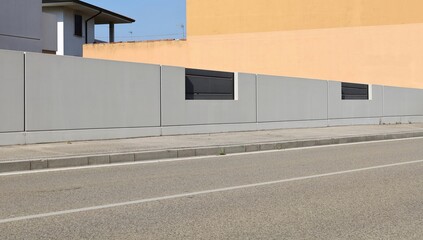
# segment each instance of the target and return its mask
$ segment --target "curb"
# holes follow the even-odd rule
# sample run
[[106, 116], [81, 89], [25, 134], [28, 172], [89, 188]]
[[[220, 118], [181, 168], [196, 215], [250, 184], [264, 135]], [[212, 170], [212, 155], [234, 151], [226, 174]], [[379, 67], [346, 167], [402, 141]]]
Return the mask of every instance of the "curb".
[[51, 158], [0, 162], [0, 173], [49, 169], [84, 166], [132, 162], [154, 160], [191, 157], [200, 156], [205, 156], [222, 155], [249, 152], [267, 151], [317, 146], [342, 144], [346, 143], [365, 142], [409, 138], [423, 137], [423, 132], [404, 132], [402, 133], [358, 136], [309, 140], [285, 141], [279, 142], [259, 143], [224, 146], [217, 146], [186, 149], [188, 148], [152, 151], [148, 151], [114, 154], [106, 154], [66, 157]]

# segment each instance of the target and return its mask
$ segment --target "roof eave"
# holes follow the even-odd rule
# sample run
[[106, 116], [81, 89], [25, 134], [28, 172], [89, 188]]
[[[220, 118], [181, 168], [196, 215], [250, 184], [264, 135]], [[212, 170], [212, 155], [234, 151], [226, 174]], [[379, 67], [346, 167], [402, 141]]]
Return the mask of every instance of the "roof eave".
[[[113, 23], [131, 23], [135, 22], [135, 20], [131, 18], [122, 15], [111, 11], [82, 1], [76, 0], [43, 0], [43, 7], [62, 7], [71, 6], [75, 4], [95, 11], [102, 12], [102, 14], [108, 15], [112, 17], [113, 18], [121, 20]], [[107, 24], [111, 22], [105, 22], [102, 21], [95, 24]]]

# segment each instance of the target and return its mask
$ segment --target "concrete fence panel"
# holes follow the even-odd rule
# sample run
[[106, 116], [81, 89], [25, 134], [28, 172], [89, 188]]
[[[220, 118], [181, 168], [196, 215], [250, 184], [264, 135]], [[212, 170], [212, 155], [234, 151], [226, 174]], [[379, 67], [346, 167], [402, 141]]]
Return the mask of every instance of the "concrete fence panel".
[[423, 116], [423, 89], [415, 89], [394, 87], [390, 87], [384, 86], [384, 96], [383, 113], [384, 117], [415, 116]]
[[89, 129], [130, 128], [149, 127], [160, 127], [160, 66], [134, 63], [108, 61], [28, 53], [26, 57], [26, 75], [27, 131], [34, 131], [74, 130]]
[[342, 86], [341, 82], [328, 81], [328, 106], [329, 114], [328, 112], [329, 125], [361, 124], [378, 124], [382, 116], [383, 104], [383, 86], [373, 85], [369, 87], [369, 100], [342, 100]]
[[0, 132], [15, 132], [24, 131], [24, 54], [20, 52], [0, 50]]
[[272, 76], [258, 75], [257, 81], [258, 95], [258, 123], [268, 122], [297, 121], [322, 120], [327, 120], [327, 82], [317, 80]]
[[234, 86], [238, 89], [238, 100], [185, 100], [185, 68], [162, 66], [162, 124], [164, 127], [169, 126], [179, 126], [225, 124], [231, 124], [256, 123], [256, 108], [255, 75], [247, 74], [239, 74], [238, 81], [238, 86]]

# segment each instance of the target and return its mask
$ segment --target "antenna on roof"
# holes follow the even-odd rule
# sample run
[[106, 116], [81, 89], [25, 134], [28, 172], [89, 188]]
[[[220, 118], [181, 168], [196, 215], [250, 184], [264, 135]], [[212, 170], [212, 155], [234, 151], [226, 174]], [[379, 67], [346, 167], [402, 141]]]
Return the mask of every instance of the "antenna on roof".
[[183, 38], [184, 39], [186, 39], [185, 29], [185, 25], [183, 24], [181, 24], [180, 27], [182, 28]]

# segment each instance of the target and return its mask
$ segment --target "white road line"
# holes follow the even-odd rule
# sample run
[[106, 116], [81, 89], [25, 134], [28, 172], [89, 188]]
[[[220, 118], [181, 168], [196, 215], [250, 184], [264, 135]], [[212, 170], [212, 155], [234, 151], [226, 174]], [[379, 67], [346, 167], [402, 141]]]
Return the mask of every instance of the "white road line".
[[[423, 139], [423, 137], [418, 137], [414, 138], [410, 138], [396, 139], [384, 140], [370, 141], [349, 143], [335, 144], [315, 146], [304, 147], [272, 150], [249, 152], [236, 153], [225, 155], [216, 155], [200, 156], [181, 158], [176, 158], [155, 160], [132, 162], [118, 163], [99, 165], [84, 166], [72, 167], [61, 168], [55, 169], [47, 169], [37, 170], [23, 171], [0, 173], [0, 177], [5, 176], [9, 176], [29, 174], [56, 172], [76, 170], [87, 169], [103, 168], [132, 165], [147, 164], [161, 163], [172, 162], [185, 161], [206, 159], [213, 158], [219, 158], [235, 156], [250, 155], [276, 152], [295, 151], [310, 149], [327, 148], [343, 146], [356, 145], [378, 143], [382, 143], [400, 141], [407, 141]], [[217, 146], [209, 146], [212, 147], [219, 147]], [[78, 157], [76, 156], [68, 156], [71, 157]], [[269, 142], [270, 145], [273, 142]], [[126, 154], [131, 154], [129, 153], [123, 153]]]
[[214, 193], [225, 192], [256, 187], [278, 184], [284, 183], [318, 178], [345, 174], [378, 169], [388, 168], [398, 166], [413, 164], [423, 163], [423, 160], [418, 160], [414, 161], [411, 161], [391, 164], [381, 165], [369, 167], [350, 170], [341, 171], [329, 173], [306, 176], [286, 179], [280, 180], [257, 183], [253, 184], [241, 185], [230, 187], [187, 193], [166, 196], [160, 197], [137, 200], [111, 204], [82, 208], [66, 210], [40, 214], [30, 215], [18, 217], [3, 219], [0, 220], [0, 224], [2, 224], [20, 221], [36, 219], [62, 215], [76, 213], [106, 209], [125, 206], [146, 203], [150, 202], [167, 200], [180, 198]]

